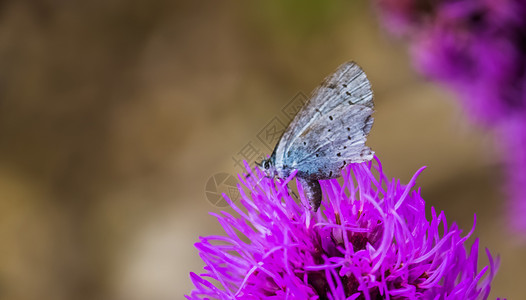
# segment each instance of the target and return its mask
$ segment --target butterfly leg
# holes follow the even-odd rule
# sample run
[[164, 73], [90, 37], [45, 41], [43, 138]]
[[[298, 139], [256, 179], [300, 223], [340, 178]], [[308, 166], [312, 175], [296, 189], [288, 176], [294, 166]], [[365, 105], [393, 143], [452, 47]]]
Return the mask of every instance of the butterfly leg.
[[311, 208], [315, 213], [321, 205], [322, 195], [321, 187], [318, 180], [307, 179], [299, 177], [297, 177], [302, 186], [306, 196], [310, 203], [311, 207]]

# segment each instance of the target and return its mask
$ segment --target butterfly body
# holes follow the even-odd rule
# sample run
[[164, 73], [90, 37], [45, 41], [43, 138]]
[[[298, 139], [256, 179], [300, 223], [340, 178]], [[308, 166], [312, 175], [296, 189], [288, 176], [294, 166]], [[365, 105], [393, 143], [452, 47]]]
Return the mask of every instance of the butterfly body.
[[262, 161], [260, 168], [269, 176], [281, 178], [286, 178], [295, 170], [297, 170], [296, 178], [299, 180], [314, 211], [319, 208], [322, 196], [319, 180], [330, 179], [339, 177], [341, 171], [347, 164], [358, 163], [371, 160], [374, 154], [370, 148], [364, 144], [374, 121], [371, 115], [374, 111], [373, 98], [370, 83], [362, 69], [353, 62], [347, 62], [340, 66], [333, 74], [328, 76], [318, 88], [314, 90], [311, 97], [296, 115], [283, 134], [270, 157]]

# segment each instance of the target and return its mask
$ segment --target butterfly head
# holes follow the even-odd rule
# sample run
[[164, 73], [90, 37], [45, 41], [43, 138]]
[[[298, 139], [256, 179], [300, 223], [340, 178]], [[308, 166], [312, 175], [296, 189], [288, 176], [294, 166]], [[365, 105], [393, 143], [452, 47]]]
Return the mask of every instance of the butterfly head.
[[270, 158], [264, 159], [260, 162], [262, 163], [256, 164], [259, 166], [260, 170], [264, 172], [267, 177], [273, 177], [277, 175], [276, 169], [273, 161], [272, 157]]

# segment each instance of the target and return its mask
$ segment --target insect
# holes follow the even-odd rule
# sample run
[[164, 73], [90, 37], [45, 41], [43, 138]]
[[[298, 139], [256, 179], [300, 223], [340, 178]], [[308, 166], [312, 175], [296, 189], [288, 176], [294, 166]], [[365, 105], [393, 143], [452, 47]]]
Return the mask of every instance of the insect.
[[319, 180], [336, 178], [340, 176], [340, 172], [347, 164], [368, 161], [373, 158], [374, 152], [364, 144], [373, 124], [373, 119], [371, 115], [374, 111], [373, 96], [370, 83], [362, 69], [353, 62], [346, 62], [324, 80], [312, 93], [309, 99], [296, 115], [282, 135], [269, 158], [257, 164], [268, 177], [286, 178], [295, 170], [297, 170], [296, 178], [301, 184], [309, 201], [312, 210], [317, 211], [321, 203], [322, 193]]

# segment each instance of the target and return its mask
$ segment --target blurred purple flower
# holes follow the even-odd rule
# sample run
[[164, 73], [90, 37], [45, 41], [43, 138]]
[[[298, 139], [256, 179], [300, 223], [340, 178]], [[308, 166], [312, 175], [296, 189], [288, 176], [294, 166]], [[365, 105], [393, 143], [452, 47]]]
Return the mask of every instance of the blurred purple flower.
[[320, 212], [313, 213], [307, 209], [308, 203], [299, 184], [298, 189], [302, 204], [298, 204], [288, 193], [287, 184], [295, 175], [283, 181], [264, 178], [261, 172], [248, 169], [251, 176], [247, 179], [240, 177], [245, 188], [241, 188], [243, 210], [227, 199], [236, 214], [214, 213], [227, 235], [202, 237], [195, 245], [206, 266], [204, 275], [190, 274], [195, 287], [188, 299], [416, 299], [487, 299], [498, 264], [486, 249], [490, 264], [477, 272], [478, 239], [475, 240], [468, 254], [464, 247], [474, 228], [464, 237], [455, 223], [448, 226], [444, 213], [437, 214], [431, 207], [431, 222], [425, 218], [425, 203], [418, 191], [412, 190], [418, 175], [424, 168], [418, 171], [407, 186], [394, 179], [390, 180], [384, 175], [380, 161], [352, 165], [343, 171], [343, 186], [336, 180], [321, 181], [325, 197]]
[[460, 93], [469, 114], [477, 120], [487, 123], [498, 122], [502, 119], [516, 114], [518, 110], [526, 111], [526, 2], [522, 0], [441, 0], [436, 1], [398, 0], [377, 0], [377, 7], [388, 29], [397, 35], [406, 37], [410, 41], [411, 56], [418, 70], [431, 78], [445, 83]]
[[382, 20], [391, 32], [408, 40], [412, 59], [417, 69], [431, 79], [441, 82], [457, 92], [469, 117], [479, 123], [497, 129], [496, 143], [506, 149], [503, 158], [508, 169], [504, 171], [509, 176], [506, 180], [505, 192], [511, 197], [509, 205], [510, 209], [508, 219], [513, 220], [513, 229], [526, 235], [526, 221], [522, 217], [514, 219], [518, 211], [526, 212], [526, 194], [523, 189], [526, 184], [526, 141], [526, 53], [526, 0], [439, 0], [435, 1], [399, 0], [376, 0], [376, 5]]

